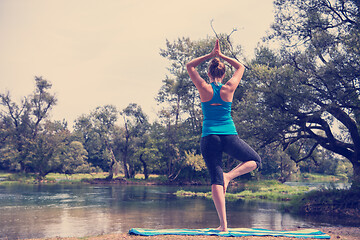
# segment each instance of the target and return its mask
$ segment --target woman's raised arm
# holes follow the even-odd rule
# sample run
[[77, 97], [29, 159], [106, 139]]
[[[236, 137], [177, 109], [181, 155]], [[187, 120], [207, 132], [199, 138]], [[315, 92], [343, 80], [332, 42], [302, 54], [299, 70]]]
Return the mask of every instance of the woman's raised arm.
[[227, 81], [225, 85], [227, 86], [229, 91], [231, 92], [235, 92], [236, 89], [240, 82], [242, 77], [245, 70], [245, 69], [244, 65], [237, 61], [238, 60], [226, 56], [221, 53], [218, 56], [227, 62], [233, 67], [236, 69], [234, 74], [233, 74], [232, 78]]
[[219, 41], [217, 39], [214, 48], [211, 53], [205, 55], [194, 59], [189, 62], [186, 64], [187, 70], [191, 79], [199, 91], [203, 86], [204, 88], [203, 84], [206, 84], [206, 81], [202, 78], [201, 77], [197, 71], [196, 68], [199, 64], [207, 60], [219, 55], [220, 53]]

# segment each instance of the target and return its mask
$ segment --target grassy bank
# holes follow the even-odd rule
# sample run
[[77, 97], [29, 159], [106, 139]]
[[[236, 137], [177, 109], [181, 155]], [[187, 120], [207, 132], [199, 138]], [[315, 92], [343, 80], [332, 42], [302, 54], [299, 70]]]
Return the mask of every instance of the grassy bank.
[[[226, 193], [226, 199], [230, 201], [233, 200], [243, 199], [248, 200], [253, 200], [257, 199], [275, 201], [289, 201], [297, 196], [302, 195], [310, 189], [307, 187], [295, 187], [282, 184], [277, 181], [273, 180], [267, 180], [263, 181], [250, 182], [244, 183], [240, 192], [234, 193]], [[202, 192], [193, 192], [181, 190], [174, 193], [179, 197], [203, 197], [211, 199], [211, 192], [204, 193]]]
[[[24, 173], [12, 173], [0, 172], [0, 185], [21, 183], [24, 184], [56, 184], [54, 183], [61, 184], [88, 183], [98, 183], [103, 181], [105, 184], [108, 173], [104, 172], [87, 174], [73, 174], [71, 175], [55, 173], [49, 173], [43, 180], [39, 181], [36, 174]], [[114, 178], [113, 182], [120, 182], [133, 183], [142, 184], [140, 183], [149, 184], [149, 183], [156, 184], [154, 183], [162, 184], [167, 181], [164, 176], [156, 175], [150, 175], [146, 181], [143, 174], [138, 174], [132, 179], [124, 179], [124, 175], [120, 174]]]
[[301, 173], [299, 181], [304, 182], [342, 182], [346, 182], [348, 181], [348, 177], [343, 175], [336, 175], [338, 176], [332, 175], [328, 175], [313, 173]]
[[312, 191], [300, 196], [296, 197], [291, 201], [289, 205], [284, 207], [285, 211], [304, 214], [329, 214], [336, 215], [339, 217], [351, 217], [355, 222], [360, 222], [360, 189], [321, 189], [323, 190]]

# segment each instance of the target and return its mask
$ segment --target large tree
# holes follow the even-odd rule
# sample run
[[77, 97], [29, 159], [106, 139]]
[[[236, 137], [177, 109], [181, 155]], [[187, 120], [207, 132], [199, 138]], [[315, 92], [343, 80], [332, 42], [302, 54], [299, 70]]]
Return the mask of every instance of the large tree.
[[1, 104], [0, 133], [1, 138], [0, 145], [0, 167], [7, 170], [36, 173], [39, 179], [43, 179], [49, 172], [58, 172], [70, 174], [77, 172], [88, 172], [92, 170], [91, 166], [85, 161], [86, 157], [86, 153], [82, 144], [73, 140], [70, 132], [67, 128], [67, 122], [51, 121], [48, 119], [49, 113], [57, 101], [55, 95], [50, 92], [52, 85], [49, 81], [41, 77], [35, 77], [36, 86], [33, 94], [23, 98], [19, 104], [13, 101], [9, 92], [0, 95]]
[[35, 77], [35, 88], [34, 93], [26, 97], [23, 97], [20, 103], [13, 101], [10, 92], [0, 94], [0, 101], [1, 111], [0, 115], [2, 131], [1, 132], [1, 146], [2, 156], [0, 159], [0, 163], [4, 164], [11, 170], [30, 171], [29, 166], [31, 162], [30, 157], [33, 144], [37, 139], [39, 131], [41, 131], [42, 124], [47, 117], [50, 111], [57, 101], [56, 96], [48, 91], [51, 89], [52, 85], [49, 81], [41, 77]]
[[75, 135], [79, 136], [79, 141], [83, 143], [84, 146], [88, 153], [88, 161], [94, 165], [103, 169], [104, 170], [109, 172], [108, 178], [112, 179], [116, 171], [118, 165], [118, 161], [115, 156], [113, 152], [114, 147], [115, 129], [115, 124], [118, 118], [118, 111], [115, 106], [111, 105], [106, 105], [104, 106], [98, 107], [88, 115], [84, 115], [79, 117], [75, 122]]
[[[252, 99], [253, 111], [252, 116], [260, 123], [258, 128], [252, 129], [254, 134], [266, 143], [281, 141], [284, 147], [303, 141], [297, 145], [302, 147], [303, 156], [299, 157], [298, 161], [307, 158], [320, 146], [346, 158], [352, 163], [354, 171], [353, 187], [360, 186], [360, 101], [359, 97], [360, 84], [359, 80], [360, 74], [360, 22], [359, 1], [327, 0], [276, 0], [275, 5], [276, 9], [275, 22], [272, 26], [273, 34], [268, 40], [275, 39], [282, 48], [275, 53], [266, 48], [259, 48], [256, 53], [256, 57], [252, 63], [249, 80], [256, 91], [246, 93]], [[243, 105], [251, 106], [243, 101]]]
[[87, 173], [94, 170], [86, 160], [87, 153], [82, 144], [76, 141], [72, 141], [72, 137], [70, 132], [67, 128], [66, 124], [56, 121], [55, 122], [48, 121], [42, 126], [42, 130], [38, 132], [37, 137], [30, 143], [30, 147], [28, 153], [28, 162], [27, 166], [30, 170], [32, 172], [37, 174], [39, 180], [43, 179], [47, 174], [52, 172], [69, 174], [80, 173], [78, 172]]
[[[120, 114], [122, 116], [124, 124], [123, 136], [118, 140], [117, 147], [121, 153], [124, 171], [126, 178], [134, 178], [137, 171], [140, 166], [143, 165], [145, 174], [146, 176], [148, 174], [147, 169], [147, 165], [145, 159], [147, 154], [142, 143], [144, 140], [146, 143], [147, 133], [150, 126], [149, 124], [147, 115], [145, 114], [140, 106], [134, 103], [130, 103]], [[140, 162], [136, 161], [135, 157], [139, 157]], [[141, 149], [145, 152], [139, 153]]]

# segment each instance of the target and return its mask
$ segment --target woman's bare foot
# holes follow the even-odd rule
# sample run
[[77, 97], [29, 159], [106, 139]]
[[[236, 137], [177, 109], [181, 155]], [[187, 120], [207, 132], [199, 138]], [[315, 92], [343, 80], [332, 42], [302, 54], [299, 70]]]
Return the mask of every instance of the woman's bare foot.
[[223, 173], [224, 183], [224, 193], [225, 195], [229, 184], [231, 180], [231, 179], [228, 173]]
[[221, 232], [228, 232], [228, 231], [227, 227], [225, 227], [219, 226], [216, 230], [220, 231]]

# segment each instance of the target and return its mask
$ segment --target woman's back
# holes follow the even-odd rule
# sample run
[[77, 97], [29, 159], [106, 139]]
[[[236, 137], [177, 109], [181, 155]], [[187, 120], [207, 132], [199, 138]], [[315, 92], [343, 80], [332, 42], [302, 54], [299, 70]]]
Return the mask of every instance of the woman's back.
[[231, 116], [231, 106], [232, 102], [228, 102], [223, 100], [221, 94], [221, 90], [224, 86], [223, 84], [219, 84], [211, 83], [211, 84], [213, 90], [213, 94], [212, 98], [208, 101], [201, 103], [203, 115], [204, 115], [203, 123], [202, 136], [206, 136], [212, 134], [232, 135], [236, 135], [237, 133], [236, 129]]

